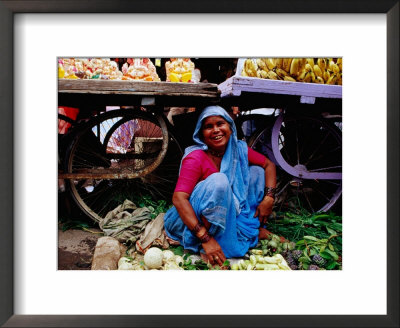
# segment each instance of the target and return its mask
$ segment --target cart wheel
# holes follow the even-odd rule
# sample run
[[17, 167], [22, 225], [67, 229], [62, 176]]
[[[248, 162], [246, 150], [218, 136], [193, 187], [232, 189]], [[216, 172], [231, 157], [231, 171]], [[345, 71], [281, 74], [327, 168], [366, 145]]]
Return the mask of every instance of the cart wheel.
[[[72, 196], [84, 213], [97, 222], [111, 210], [123, 203], [125, 199], [133, 200], [145, 190], [149, 188], [148, 177], [157, 175], [158, 168], [166, 156], [169, 141], [173, 140], [172, 144], [176, 143], [173, 136], [169, 136], [165, 122], [161, 116], [134, 110], [114, 110], [98, 116], [88, 121], [76, 136], [70, 145], [66, 156], [65, 167], [65, 172], [67, 176]], [[179, 169], [179, 162], [175, 171]]]
[[280, 211], [300, 211], [304, 209], [311, 213], [328, 211], [341, 196], [342, 186], [341, 174], [342, 166], [342, 145], [341, 134], [337, 127], [319, 118], [315, 117], [280, 115], [276, 121], [273, 127], [268, 127], [254, 134], [249, 143], [252, 148], [266, 155], [277, 164], [277, 186], [276, 209]]

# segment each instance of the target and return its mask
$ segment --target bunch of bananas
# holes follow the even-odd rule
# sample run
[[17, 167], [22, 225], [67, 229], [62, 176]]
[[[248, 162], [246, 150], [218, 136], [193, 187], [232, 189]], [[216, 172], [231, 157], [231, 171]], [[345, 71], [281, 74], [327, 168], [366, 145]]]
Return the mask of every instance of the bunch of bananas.
[[342, 85], [342, 58], [259, 58], [255, 59], [246, 59], [241, 74], [242, 76], [253, 77], [276, 80], [282, 80], [294, 82], [302, 82], [335, 85]]

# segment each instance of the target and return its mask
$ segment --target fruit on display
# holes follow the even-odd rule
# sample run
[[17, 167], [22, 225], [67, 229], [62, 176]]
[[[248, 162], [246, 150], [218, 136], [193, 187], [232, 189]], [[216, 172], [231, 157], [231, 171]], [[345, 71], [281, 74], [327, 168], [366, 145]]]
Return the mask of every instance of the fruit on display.
[[342, 85], [342, 58], [261, 58], [251, 59], [249, 58], [244, 61], [243, 68], [241, 72], [241, 76], [248, 77], [255, 77], [264, 79], [279, 80], [294, 82], [299, 82], [314, 83], [334, 85]]
[[193, 73], [195, 66], [193, 62], [188, 58], [172, 58], [165, 63], [166, 75], [166, 82], [192, 82]]
[[126, 80], [149, 81], [160, 81], [154, 65], [149, 58], [129, 58], [127, 63], [122, 66], [122, 72], [119, 68], [117, 63], [109, 58], [58, 58], [58, 77], [61, 79], [90, 79], [113, 80]]
[[149, 81], [160, 81], [154, 65], [149, 58], [136, 58], [128, 60], [122, 67], [122, 80], [128, 80]]

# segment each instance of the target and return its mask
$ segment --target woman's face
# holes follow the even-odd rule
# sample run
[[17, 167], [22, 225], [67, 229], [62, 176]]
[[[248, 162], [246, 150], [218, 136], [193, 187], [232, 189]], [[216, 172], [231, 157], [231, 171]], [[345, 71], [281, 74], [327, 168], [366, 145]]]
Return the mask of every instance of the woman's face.
[[203, 138], [204, 143], [210, 148], [214, 150], [219, 151], [225, 150], [231, 134], [232, 132], [229, 124], [226, 120], [219, 116], [210, 116], [205, 118], [203, 122], [202, 132]]

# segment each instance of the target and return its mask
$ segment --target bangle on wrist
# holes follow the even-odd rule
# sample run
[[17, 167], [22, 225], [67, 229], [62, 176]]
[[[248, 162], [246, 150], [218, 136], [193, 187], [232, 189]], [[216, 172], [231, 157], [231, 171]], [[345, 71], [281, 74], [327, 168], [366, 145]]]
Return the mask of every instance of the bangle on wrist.
[[270, 187], [265, 187], [264, 190], [264, 197], [268, 196], [274, 199], [275, 199], [276, 188]]
[[203, 226], [201, 223], [197, 223], [194, 228], [190, 230], [194, 235], [197, 235]]
[[209, 232], [207, 232], [200, 237], [199, 238], [201, 243], [205, 243], [209, 241], [212, 237], [207, 233]]

